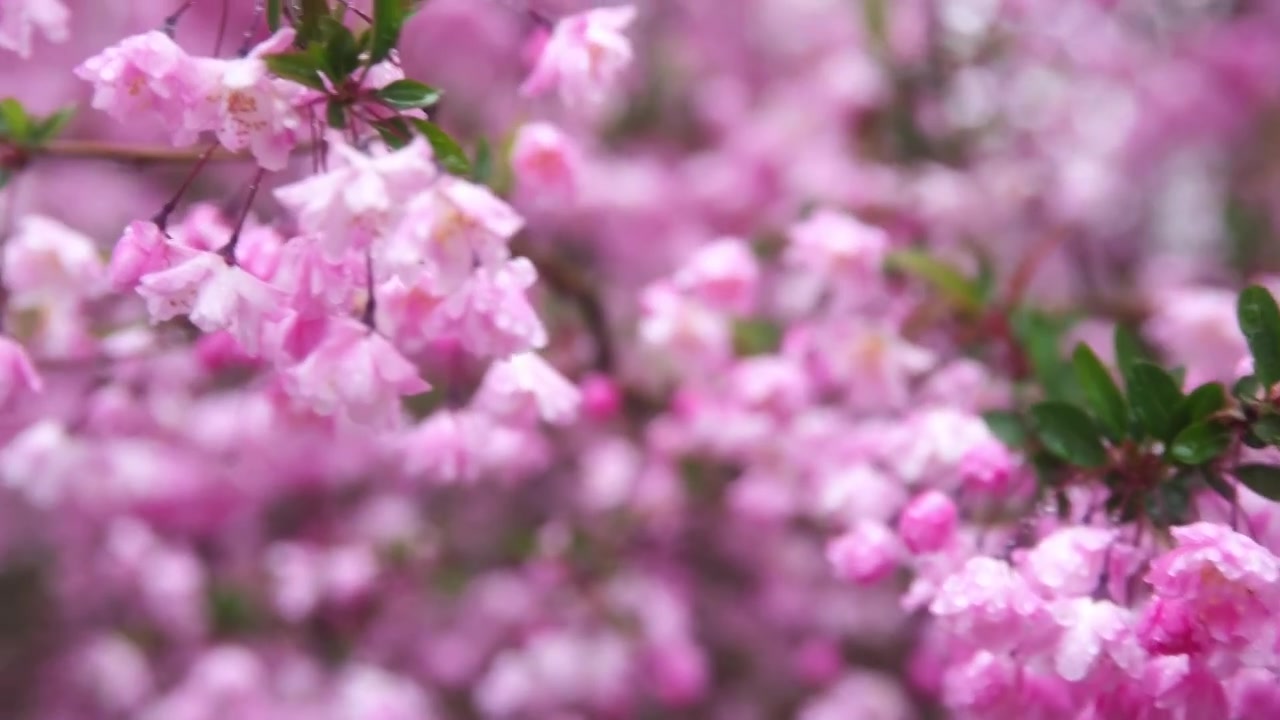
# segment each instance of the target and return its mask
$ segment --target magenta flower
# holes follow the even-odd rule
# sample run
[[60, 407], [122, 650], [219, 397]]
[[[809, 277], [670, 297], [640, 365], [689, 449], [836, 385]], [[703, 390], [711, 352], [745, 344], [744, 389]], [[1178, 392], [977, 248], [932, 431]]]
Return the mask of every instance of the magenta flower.
[[560, 205], [568, 203], [576, 196], [580, 180], [582, 159], [579, 150], [571, 138], [554, 125], [544, 122], [536, 122], [522, 125], [517, 132], [511, 148], [511, 165], [522, 196], [529, 198], [537, 205]]
[[134, 221], [128, 225], [114, 247], [108, 267], [108, 274], [113, 285], [118, 290], [131, 289], [137, 285], [144, 276], [166, 270], [178, 262], [194, 255], [189, 249], [170, 241], [153, 221]]
[[1048, 610], [1045, 602], [1036, 595], [1022, 576], [1006, 563], [993, 557], [973, 557], [959, 570], [944, 581], [930, 607], [931, 614], [959, 641], [995, 651], [1014, 648], [1037, 638], [1044, 633]]

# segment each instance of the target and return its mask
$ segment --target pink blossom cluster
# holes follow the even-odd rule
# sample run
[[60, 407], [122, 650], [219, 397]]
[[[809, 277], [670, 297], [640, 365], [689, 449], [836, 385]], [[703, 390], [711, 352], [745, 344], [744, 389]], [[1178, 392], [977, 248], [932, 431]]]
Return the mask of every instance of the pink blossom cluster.
[[[1130, 517], [1107, 505], [1109, 488], [1074, 477], [1048, 488], [1035, 456], [1006, 442], [987, 419], [1036, 399], [1047, 363], [1082, 339], [1112, 366], [1111, 330], [1127, 324], [1191, 386], [1253, 373], [1247, 341], [1236, 327], [1236, 288], [1248, 280], [1277, 288], [1275, 115], [1280, 105], [1280, 12], [1269, 3], [1124, 0], [713, 0], [625, 5], [574, 0], [437, 0], [413, 4], [394, 51], [342, 78], [306, 83], [273, 72], [270, 57], [302, 51], [301, 3], [288, 3], [274, 32], [264, 2], [63, 3], [56, 0], [0, 0], [0, 90], [39, 115], [79, 105], [63, 135], [30, 145], [8, 139], [10, 117], [0, 112], [0, 617], [0, 709], [34, 720], [681, 718], [1162, 720], [1265, 719], [1280, 714], [1280, 509], [1227, 474], [1228, 496], [1197, 484], [1176, 508], [1143, 506]], [[1030, 308], [1083, 318], [1048, 346], [1023, 342]], [[409, 79], [440, 89], [440, 103], [405, 109], [376, 102], [382, 89]], [[362, 38], [382, 2], [323, 3]], [[1232, 446], [1230, 461], [1277, 464], [1276, 450]], [[379, 132], [395, 126], [444, 128], [455, 139]]]

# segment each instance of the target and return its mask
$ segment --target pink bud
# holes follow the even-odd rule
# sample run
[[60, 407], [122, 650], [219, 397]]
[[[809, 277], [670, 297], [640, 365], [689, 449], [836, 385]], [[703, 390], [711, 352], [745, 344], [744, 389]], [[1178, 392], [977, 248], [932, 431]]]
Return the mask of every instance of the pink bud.
[[622, 395], [620, 389], [613, 379], [605, 375], [594, 374], [582, 379], [579, 388], [582, 395], [582, 409], [586, 417], [601, 422], [609, 420], [615, 417], [622, 408]]
[[936, 490], [932, 490], [919, 495], [911, 501], [901, 515], [899, 522], [899, 534], [910, 551], [917, 554], [933, 552], [944, 548], [955, 533], [957, 521], [957, 508], [948, 496]]
[[852, 530], [831, 541], [826, 548], [827, 559], [837, 576], [843, 579], [864, 584], [873, 583], [889, 575], [897, 565], [899, 557], [899, 543], [890, 530], [882, 524], [874, 522], [863, 522]]
[[695, 702], [702, 697], [706, 689], [708, 678], [708, 668], [706, 659], [700, 648], [691, 643], [677, 641], [654, 649], [651, 659], [653, 666], [653, 677], [657, 684], [657, 692], [668, 706], [680, 706]]
[[1015, 479], [1015, 467], [1016, 459], [1005, 445], [997, 440], [992, 439], [973, 446], [963, 457], [959, 465], [959, 474], [965, 489], [996, 496], [1002, 496], [1008, 493]]

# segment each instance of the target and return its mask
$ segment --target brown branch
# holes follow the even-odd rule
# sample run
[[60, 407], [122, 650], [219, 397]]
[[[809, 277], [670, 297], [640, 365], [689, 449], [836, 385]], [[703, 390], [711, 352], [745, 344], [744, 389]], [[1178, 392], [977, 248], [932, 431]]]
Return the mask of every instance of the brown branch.
[[[92, 140], [65, 139], [52, 141], [40, 147], [22, 150], [27, 156], [36, 157], [46, 156], [79, 159], [93, 159], [123, 162], [140, 162], [191, 163], [200, 159], [206, 148], [202, 146], [187, 148], [175, 148], [162, 146], [128, 145]], [[210, 156], [210, 160], [254, 160], [250, 153], [235, 153], [219, 148]]]
[[552, 255], [529, 246], [527, 242], [517, 239], [511, 247], [514, 252], [530, 260], [551, 289], [574, 302], [577, 306], [583, 322], [596, 343], [595, 369], [610, 374], [615, 366], [614, 348], [603, 305], [593, 284], [574, 268]]

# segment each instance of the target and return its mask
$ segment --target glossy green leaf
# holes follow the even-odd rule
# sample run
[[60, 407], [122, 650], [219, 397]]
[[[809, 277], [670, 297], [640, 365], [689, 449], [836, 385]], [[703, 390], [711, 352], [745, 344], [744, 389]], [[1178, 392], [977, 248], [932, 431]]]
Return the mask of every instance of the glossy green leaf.
[[441, 128], [428, 120], [420, 119], [411, 119], [412, 124], [430, 143], [437, 161], [444, 168], [451, 173], [462, 176], [470, 176], [470, 163], [464, 150], [458, 143]]
[[1190, 425], [1180, 431], [1169, 446], [1168, 455], [1176, 461], [1185, 465], [1198, 465], [1217, 458], [1229, 447], [1232, 437], [1230, 429], [1219, 423], [1201, 421]]
[[318, 90], [323, 90], [325, 86], [321, 76], [323, 69], [322, 60], [313, 53], [303, 52], [290, 52], [266, 56], [264, 60], [270, 72], [278, 76]]
[[1161, 440], [1169, 440], [1186, 424], [1182, 414], [1183, 396], [1176, 382], [1165, 370], [1151, 363], [1139, 361], [1132, 366], [1126, 379], [1129, 391], [1129, 402], [1138, 425], [1147, 434]]
[[406, 15], [405, 11], [404, 0], [374, 0], [373, 7], [373, 22], [371, 38], [370, 59], [371, 64], [380, 62], [388, 57], [397, 44]]
[[1227, 407], [1227, 398], [1225, 388], [1221, 383], [1212, 382], [1203, 384], [1193, 390], [1184, 401], [1182, 414], [1191, 422], [1195, 422], [1205, 419]]
[[373, 126], [390, 149], [398, 149], [407, 145], [414, 135], [413, 131], [403, 118], [396, 117], [383, 120]]
[[1262, 388], [1261, 384], [1255, 375], [1248, 375], [1238, 379], [1233, 385], [1232, 390], [1232, 395], [1242, 402], [1254, 402], [1260, 399]]
[[1055, 456], [1079, 467], [1096, 468], [1106, 464], [1107, 454], [1098, 429], [1091, 418], [1081, 409], [1064, 402], [1048, 401], [1033, 406], [1029, 412], [1033, 426], [1044, 447]]
[[1128, 412], [1123, 395], [1107, 369], [1091, 348], [1083, 343], [1079, 343], [1073, 355], [1073, 367], [1079, 384], [1090, 409], [1101, 424], [1103, 429], [1113, 441], [1118, 441], [1125, 435], [1129, 427]]
[[359, 50], [356, 39], [350, 29], [335, 19], [327, 17], [321, 20], [321, 31], [324, 41], [324, 65], [331, 80], [336, 84], [347, 79], [360, 65]]
[[1064, 355], [1062, 348], [1063, 337], [1072, 325], [1070, 319], [1040, 312], [1023, 310], [1013, 314], [1010, 320], [1014, 334], [1029, 361], [1035, 377], [1048, 399], [1067, 401], [1083, 400], [1071, 363]]
[[441, 98], [441, 92], [435, 88], [413, 80], [403, 79], [391, 83], [377, 91], [375, 95], [380, 102], [387, 106], [400, 110], [407, 110], [425, 108], [436, 104]]
[[1232, 474], [1244, 485], [1257, 494], [1271, 500], [1280, 501], [1280, 467], [1260, 464], [1245, 464], [1236, 467]]
[[1122, 377], [1127, 378], [1136, 362], [1148, 360], [1147, 354], [1144, 350], [1141, 342], [1133, 332], [1123, 326], [1117, 325], [1114, 334], [1114, 347], [1116, 362]]
[[1239, 326], [1247, 342], [1254, 361], [1254, 373], [1265, 388], [1270, 388], [1280, 381], [1280, 309], [1269, 291], [1259, 286], [1251, 286], [1242, 291], [1238, 298], [1237, 315]]
[[1017, 414], [1006, 411], [993, 410], [984, 412], [982, 416], [992, 434], [1010, 448], [1021, 449], [1026, 445], [1028, 433], [1022, 420]]

